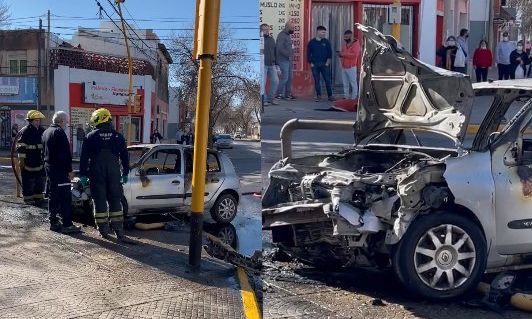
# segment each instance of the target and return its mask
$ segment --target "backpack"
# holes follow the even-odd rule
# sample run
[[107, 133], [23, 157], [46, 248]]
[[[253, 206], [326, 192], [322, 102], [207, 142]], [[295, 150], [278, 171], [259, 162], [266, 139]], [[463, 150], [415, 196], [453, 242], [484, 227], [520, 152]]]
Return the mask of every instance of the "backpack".
[[456, 54], [454, 63], [454, 67], [461, 67], [461, 68], [465, 67], [466, 63], [466, 57], [463, 49], [458, 43], [458, 46]]

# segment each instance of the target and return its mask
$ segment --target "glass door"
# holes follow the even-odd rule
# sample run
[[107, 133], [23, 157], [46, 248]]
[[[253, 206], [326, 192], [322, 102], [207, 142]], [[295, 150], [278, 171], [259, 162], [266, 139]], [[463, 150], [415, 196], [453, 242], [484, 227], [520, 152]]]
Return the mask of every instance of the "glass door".
[[130, 138], [132, 143], [141, 143], [141, 136], [142, 132], [141, 127], [142, 117], [131, 117], [131, 137], [128, 136], [129, 116], [119, 116], [119, 131], [128, 141]]
[[[392, 24], [388, 24], [388, 5], [381, 5], [363, 4], [363, 24], [374, 27], [385, 35], [391, 35]], [[401, 37], [400, 42], [407, 51], [412, 53], [412, 49], [413, 45], [412, 41], [413, 37], [413, 6], [406, 6], [402, 5], [401, 32]]]

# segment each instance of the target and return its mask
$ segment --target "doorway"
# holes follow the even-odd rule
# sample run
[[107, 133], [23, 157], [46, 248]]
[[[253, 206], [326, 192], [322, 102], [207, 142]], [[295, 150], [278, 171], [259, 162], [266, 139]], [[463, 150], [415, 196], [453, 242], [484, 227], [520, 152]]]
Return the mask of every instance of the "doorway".
[[349, 4], [313, 3], [312, 8], [312, 32], [311, 37], [315, 37], [316, 28], [321, 25], [327, 28], [327, 36], [331, 44], [333, 53], [332, 66], [332, 79], [333, 88], [340, 87], [342, 86], [342, 81], [341, 64], [336, 52], [341, 50], [343, 43], [343, 35], [346, 30], [350, 30], [354, 31], [354, 24], [353, 20], [354, 6], [353, 4]]

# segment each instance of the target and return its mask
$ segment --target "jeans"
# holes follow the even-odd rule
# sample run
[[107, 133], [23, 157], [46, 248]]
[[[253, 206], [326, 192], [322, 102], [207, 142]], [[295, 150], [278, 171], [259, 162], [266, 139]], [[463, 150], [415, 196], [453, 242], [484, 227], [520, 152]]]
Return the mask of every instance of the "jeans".
[[482, 68], [478, 67], [475, 69], [476, 77], [476, 81], [479, 82], [485, 82], [487, 81], [488, 69], [489, 68]]
[[61, 221], [57, 215], [61, 216], [62, 225], [66, 227], [72, 226], [72, 204], [71, 185], [68, 177], [68, 173], [64, 171], [60, 172], [46, 167], [46, 173], [48, 177], [47, 184], [47, 191], [49, 195], [49, 201], [48, 206], [50, 223], [53, 225]]
[[499, 80], [504, 80], [502, 79], [508, 80], [510, 77], [511, 65], [502, 64], [498, 63], [500, 64], [497, 64]]
[[[344, 93], [344, 97], [347, 99], [352, 98], [350, 99], [355, 99], [358, 97], [357, 74], [357, 70], [356, 66], [348, 69], [342, 69], [342, 76]], [[352, 91], [351, 95], [350, 93], [350, 87]]]
[[279, 80], [276, 66], [266, 66], [265, 64], [264, 69], [264, 81], [265, 85], [268, 79], [269, 83], [269, 88], [266, 95], [266, 102], [272, 102], [274, 98], [274, 96], [277, 91]]
[[76, 152], [79, 156], [81, 153], [82, 148], [83, 140], [77, 140], [77, 145]]
[[322, 65], [318, 66], [316, 64], [313, 68], [312, 66], [312, 72], [315, 84], [315, 89], [317, 97], [321, 97], [321, 85], [320, 81], [321, 77], [319, 76], [322, 76], [325, 82], [328, 97], [332, 97], [332, 80], [331, 75], [330, 66]]
[[288, 97], [291, 95], [292, 79], [293, 67], [293, 63], [290, 61], [285, 61], [281, 62], [277, 62], [281, 70], [281, 77], [279, 81], [279, 85], [278, 87], [277, 94], [281, 96]]

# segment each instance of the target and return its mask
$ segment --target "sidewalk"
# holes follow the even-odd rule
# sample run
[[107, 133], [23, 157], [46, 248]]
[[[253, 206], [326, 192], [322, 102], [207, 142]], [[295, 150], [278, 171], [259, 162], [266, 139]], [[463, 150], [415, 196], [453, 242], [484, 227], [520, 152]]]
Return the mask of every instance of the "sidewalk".
[[[242, 297], [250, 294], [249, 287], [236, 273], [234, 267], [209, 257], [204, 253], [201, 273], [195, 274], [187, 269], [189, 228], [185, 226], [177, 231], [133, 231], [128, 233], [139, 245], [122, 245], [101, 240], [93, 227], [83, 227], [84, 234], [68, 236], [49, 231], [44, 210], [19, 204], [20, 200], [10, 196], [0, 196], [0, 296], [0, 318], [153, 318], [246, 318]], [[260, 289], [257, 284], [255, 290]]]

